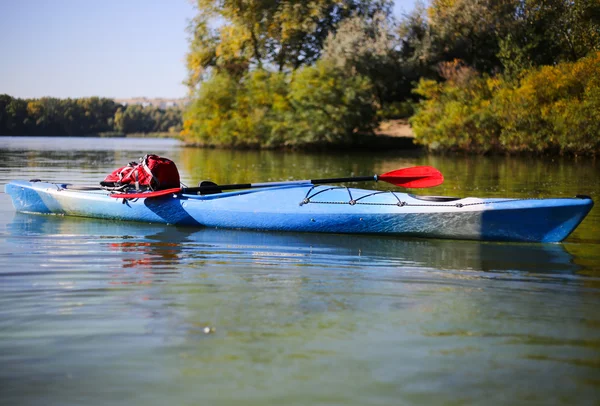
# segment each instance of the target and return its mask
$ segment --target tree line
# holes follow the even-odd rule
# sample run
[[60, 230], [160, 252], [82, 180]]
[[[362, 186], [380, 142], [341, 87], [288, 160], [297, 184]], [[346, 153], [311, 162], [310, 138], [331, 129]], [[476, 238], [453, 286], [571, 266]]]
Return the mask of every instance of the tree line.
[[428, 6], [421, 4], [398, 21], [391, 16], [391, 2], [386, 0], [319, 0], [266, 2], [259, 0], [197, 0], [197, 13], [190, 26], [190, 48], [187, 56], [188, 84], [192, 101], [185, 110], [182, 135], [189, 143], [235, 147], [264, 147], [268, 148], [350, 144], [363, 135], [371, 134], [381, 121], [389, 118], [410, 117], [417, 141], [431, 149], [458, 149], [478, 152], [501, 151], [527, 151], [594, 154], [600, 150], [599, 124], [600, 98], [600, 3], [596, 0], [431, 0]]
[[0, 135], [27, 136], [59, 136], [120, 135], [131, 134], [168, 133], [172, 135], [178, 135], [182, 127], [182, 110], [178, 107], [171, 107], [164, 109], [152, 106], [130, 105], [122, 105], [111, 99], [95, 97], [72, 99], [61, 99], [48, 97], [37, 99], [25, 99], [15, 98], [8, 95], [0, 95]]

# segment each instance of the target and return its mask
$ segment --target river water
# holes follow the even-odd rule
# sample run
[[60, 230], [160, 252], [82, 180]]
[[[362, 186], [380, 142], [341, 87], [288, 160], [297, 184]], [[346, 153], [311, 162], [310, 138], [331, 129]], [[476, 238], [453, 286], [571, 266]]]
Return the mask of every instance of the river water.
[[[564, 244], [516, 244], [331, 235], [268, 233], [189, 228], [15, 213], [8, 195], [0, 193], [0, 405], [327, 405], [598, 404], [600, 400], [600, 164], [590, 159], [433, 156], [393, 152], [346, 152], [335, 154], [229, 151], [183, 148], [177, 141], [149, 139], [0, 138], [0, 187], [12, 179], [40, 179], [94, 185], [112, 170], [151, 152], [166, 156], [177, 162], [184, 183], [190, 186], [205, 178], [224, 184], [375, 174], [413, 165], [433, 165], [443, 172], [447, 182], [425, 193], [440, 195], [491, 197], [523, 197], [591, 195], [598, 204]], [[359, 187], [387, 189], [393, 186], [378, 183]]]

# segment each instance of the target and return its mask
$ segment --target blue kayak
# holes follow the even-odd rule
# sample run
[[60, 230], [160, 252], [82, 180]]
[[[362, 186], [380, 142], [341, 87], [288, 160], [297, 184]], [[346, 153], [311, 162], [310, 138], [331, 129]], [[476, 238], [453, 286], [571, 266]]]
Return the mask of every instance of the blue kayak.
[[5, 186], [6, 193], [10, 195], [17, 211], [22, 212], [62, 215], [204, 227], [282, 231], [361, 234], [385, 234], [411, 237], [528, 242], [559, 242], [566, 238], [579, 224], [593, 207], [593, 201], [589, 197], [533, 199], [487, 198], [459, 198], [420, 196], [393, 191], [378, 191], [304, 183], [203, 195], [176, 193], [159, 197], [128, 199], [110, 197], [110, 192], [101, 189], [80, 187], [67, 184], [20, 181], [12, 181]]

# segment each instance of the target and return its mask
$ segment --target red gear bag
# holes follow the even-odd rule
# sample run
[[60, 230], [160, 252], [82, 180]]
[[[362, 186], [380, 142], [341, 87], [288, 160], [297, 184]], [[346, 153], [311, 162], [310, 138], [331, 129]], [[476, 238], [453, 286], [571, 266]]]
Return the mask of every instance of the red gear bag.
[[141, 157], [139, 163], [133, 162], [124, 167], [117, 169], [107, 176], [100, 184], [106, 187], [120, 187], [126, 185], [132, 185], [138, 190], [143, 189], [158, 190], [176, 188], [180, 188], [180, 175], [174, 162], [168, 159], [152, 154]]

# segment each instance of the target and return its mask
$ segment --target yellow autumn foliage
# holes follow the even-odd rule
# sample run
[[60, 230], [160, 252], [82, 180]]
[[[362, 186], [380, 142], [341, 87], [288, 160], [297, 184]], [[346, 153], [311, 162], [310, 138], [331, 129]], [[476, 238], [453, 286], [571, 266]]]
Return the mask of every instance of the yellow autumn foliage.
[[418, 142], [432, 149], [458, 149], [476, 152], [552, 152], [594, 155], [600, 153], [600, 52], [594, 52], [576, 62], [567, 62], [526, 71], [517, 82], [506, 80], [501, 76], [491, 77], [482, 76], [473, 71], [461, 74], [442, 83], [422, 79], [414, 92], [423, 97], [411, 122]]

